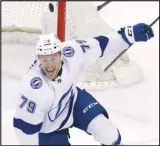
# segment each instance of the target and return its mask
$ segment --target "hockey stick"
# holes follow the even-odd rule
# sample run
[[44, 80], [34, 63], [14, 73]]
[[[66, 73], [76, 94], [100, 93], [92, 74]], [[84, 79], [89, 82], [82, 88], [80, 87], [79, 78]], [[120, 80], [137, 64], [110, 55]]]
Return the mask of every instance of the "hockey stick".
[[110, 0], [108, 1], [107, 1], [102, 4], [98, 6], [97, 7], [97, 11], [99, 11], [103, 8], [109, 3], [112, 1]]
[[[118, 59], [129, 49], [132, 45], [127, 49], [124, 50], [111, 62], [104, 70], [105, 73]], [[150, 24], [150, 28], [151, 27], [159, 20], [159, 16]], [[142, 31], [147, 31], [145, 29]]]

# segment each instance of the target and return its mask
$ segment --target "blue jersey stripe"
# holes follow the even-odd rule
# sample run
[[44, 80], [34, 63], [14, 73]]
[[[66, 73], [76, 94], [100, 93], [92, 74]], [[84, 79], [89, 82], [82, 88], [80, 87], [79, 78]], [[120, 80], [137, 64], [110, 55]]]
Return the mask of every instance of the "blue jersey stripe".
[[62, 111], [60, 112], [62, 106], [62, 102], [64, 98], [65, 100], [65, 97], [69, 94], [71, 90], [73, 85], [69, 88], [69, 89], [61, 98], [58, 105], [58, 110], [57, 111], [54, 119], [51, 119], [50, 114], [50, 113], [53, 109], [53, 108], [49, 110], [48, 115], [50, 121], [52, 122], [57, 119], [62, 112], [63, 112], [67, 105], [70, 101], [71, 100], [70, 97]]
[[13, 125], [14, 127], [19, 129], [23, 131], [24, 133], [29, 135], [34, 134], [40, 131], [40, 130], [42, 126], [42, 122], [36, 125], [31, 124], [26, 122], [21, 119], [18, 119], [14, 118], [13, 121]]
[[71, 114], [73, 105], [74, 97], [73, 91], [72, 91], [70, 99], [71, 99], [70, 105], [69, 106], [69, 110], [67, 116], [63, 122], [62, 122], [60, 126], [57, 130], [61, 129], [66, 123], [68, 120]]
[[119, 129], [118, 132], [118, 139], [112, 144], [115, 145], [120, 145], [121, 143], [121, 136], [119, 132]]
[[100, 57], [102, 57], [104, 53], [104, 52], [109, 40], [107, 37], [103, 36], [97, 36], [99, 37], [94, 37], [99, 43], [102, 53]]
[[61, 104], [64, 98], [68, 95], [72, 88], [72, 85], [69, 90], [63, 95], [59, 102], [59, 105], [58, 110], [56, 114], [56, 117], [58, 115], [61, 108]]

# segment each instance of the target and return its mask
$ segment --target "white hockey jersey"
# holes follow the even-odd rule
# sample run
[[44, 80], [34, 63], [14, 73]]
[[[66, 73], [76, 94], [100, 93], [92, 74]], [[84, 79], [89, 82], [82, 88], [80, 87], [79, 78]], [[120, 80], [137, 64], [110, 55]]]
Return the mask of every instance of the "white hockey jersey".
[[19, 140], [23, 144], [38, 144], [38, 132], [47, 133], [67, 128], [71, 126], [73, 122], [73, 109], [77, 96], [76, 81], [82, 71], [83, 73], [87, 67], [98, 59], [98, 58], [103, 57], [103, 53], [120, 51], [129, 47], [127, 43], [122, 39], [121, 35], [116, 32], [114, 32], [107, 36], [100, 36], [83, 40], [77, 40], [67, 41], [64, 43], [64, 47], [62, 51], [63, 59], [61, 73], [54, 81], [47, 78], [43, 75], [40, 69], [38, 60], [35, 60], [34, 63], [26, 74], [21, 81], [17, 100], [18, 104], [17, 103], [16, 113], [13, 121], [15, 130]]

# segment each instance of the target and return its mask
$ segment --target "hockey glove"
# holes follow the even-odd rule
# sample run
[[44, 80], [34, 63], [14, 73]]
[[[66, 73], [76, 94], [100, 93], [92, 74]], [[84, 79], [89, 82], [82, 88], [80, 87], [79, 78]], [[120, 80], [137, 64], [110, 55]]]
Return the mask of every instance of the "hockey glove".
[[152, 28], [148, 25], [143, 23], [138, 23], [140, 24], [137, 24], [133, 26], [129, 26], [119, 29], [121, 30], [117, 32], [122, 35], [123, 39], [130, 45], [131, 45], [136, 42], [145, 42], [151, 38], [155, 36], [154, 35]]

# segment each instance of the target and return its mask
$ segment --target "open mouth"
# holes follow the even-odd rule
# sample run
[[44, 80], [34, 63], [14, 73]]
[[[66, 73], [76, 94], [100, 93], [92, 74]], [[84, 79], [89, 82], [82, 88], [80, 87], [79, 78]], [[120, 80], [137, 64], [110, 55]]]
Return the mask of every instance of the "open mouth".
[[49, 74], [53, 74], [55, 70], [54, 68], [52, 69], [46, 69], [48, 73]]

